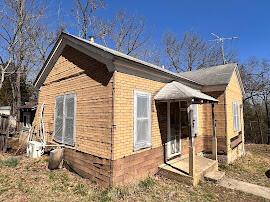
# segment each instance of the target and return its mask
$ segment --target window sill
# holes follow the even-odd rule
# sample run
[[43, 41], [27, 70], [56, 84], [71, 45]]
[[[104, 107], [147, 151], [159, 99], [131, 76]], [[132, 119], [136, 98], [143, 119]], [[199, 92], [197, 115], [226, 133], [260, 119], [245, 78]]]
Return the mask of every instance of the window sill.
[[152, 149], [152, 145], [150, 146], [138, 149], [133, 149], [133, 152], [134, 154], [139, 153], [144, 151], [148, 151], [148, 150]]
[[56, 143], [60, 145], [63, 145], [69, 147], [75, 148], [75, 143], [72, 145], [63, 143], [63, 142], [58, 141], [54, 139], [53, 139], [51, 143]]

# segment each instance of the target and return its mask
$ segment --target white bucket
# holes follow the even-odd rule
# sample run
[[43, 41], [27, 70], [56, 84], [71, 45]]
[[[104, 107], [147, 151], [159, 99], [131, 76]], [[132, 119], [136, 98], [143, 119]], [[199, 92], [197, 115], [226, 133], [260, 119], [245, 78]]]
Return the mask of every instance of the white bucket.
[[34, 158], [36, 158], [41, 157], [41, 156], [43, 153], [44, 152], [43, 147], [43, 143], [35, 141], [29, 141], [27, 145], [27, 156]]

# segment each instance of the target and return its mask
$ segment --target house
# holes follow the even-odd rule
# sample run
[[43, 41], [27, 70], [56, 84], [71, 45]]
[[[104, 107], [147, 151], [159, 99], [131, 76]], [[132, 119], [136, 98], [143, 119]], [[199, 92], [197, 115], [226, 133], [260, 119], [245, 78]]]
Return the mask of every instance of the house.
[[20, 118], [19, 120], [20, 124], [19, 128], [27, 130], [29, 130], [32, 125], [33, 120], [36, 112], [37, 104], [36, 102], [26, 102], [26, 103], [18, 108], [19, 111], [20, 109]]
[[[163, 169], [174, 169], [173, 164], [180, 167], [175, 173], [182, 171], [196, 182], [196, 176], [203, 175], [205, 170], [203, 166], [212, 164], [213, 170], [217, 170], [217, 160], [229, 163], [244, 153], [244, 137], [242, 100], [244, 91], [238, 69], [237, 64], [228, 64], [190, 72], [178, 74], [152, 64], [137, 59], [87, 40], [62, 32], [34, 83], [35, 87], [39, 89], [38, 105], [45, 104], [44, 119], [46, 138], [48, 143], [65, 145], [64, 158], [69, 168], [82, 176], [86, 177], [106, 186], [128, 183], [156, 173]], [[39, 110], [38, 106], [33, 125], [39, 126]]]

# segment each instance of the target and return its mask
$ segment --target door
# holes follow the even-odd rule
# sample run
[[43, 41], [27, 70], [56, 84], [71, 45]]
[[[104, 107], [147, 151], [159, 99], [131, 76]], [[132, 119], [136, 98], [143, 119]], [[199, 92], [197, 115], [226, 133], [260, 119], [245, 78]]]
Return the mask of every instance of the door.
[[181, 141], [180, 135], [181, 137], [180, 130], [180, 111], [179, 102], [168, 102], [167, 107], [167, 111], [168, 125], [167, 130], [168, 128], [168, 135], [167, 154], [167, 158], [170, 158], [180, 154], [181, 152], [181, 145], [180, 139]]
[[23, 123], [24, 127], [30, 127], [31, 125], [31, 116], [30, 112], [23, 112]]

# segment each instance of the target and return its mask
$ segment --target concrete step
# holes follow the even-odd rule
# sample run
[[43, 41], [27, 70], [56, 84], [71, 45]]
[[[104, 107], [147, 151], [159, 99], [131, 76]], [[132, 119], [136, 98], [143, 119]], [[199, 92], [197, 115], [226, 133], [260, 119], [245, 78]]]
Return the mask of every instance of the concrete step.
[[207, 181], [211, 181], [216, 183], [220, 181], [225, 175], [225, 172], [219, 171], [211, 171], [213, 172], [209, 172], [204, 175], [204, 177]]
[[177, 169], [165, 164], [159, 166], [159, 171], [156, 173], [159, 175], [169, 179], [179, 181], [177, 182], [182, 182], [188, 185], [193, 185], [193, 181], [192, 177], [185, 173]]

